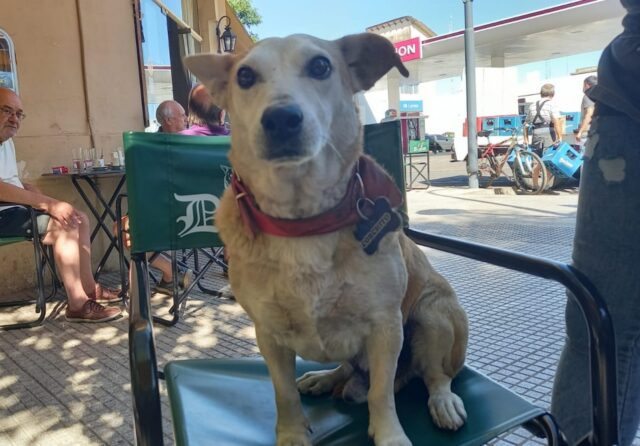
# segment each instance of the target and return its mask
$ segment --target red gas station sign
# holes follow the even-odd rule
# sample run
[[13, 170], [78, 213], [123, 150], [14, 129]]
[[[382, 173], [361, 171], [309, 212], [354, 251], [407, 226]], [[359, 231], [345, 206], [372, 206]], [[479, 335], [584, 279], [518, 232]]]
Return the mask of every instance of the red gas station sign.
[[394, 45], [396, 52], [401, 58], [403, 62], [422, 58], [422, 47], [419, 36], [414, 38], [394, 43]]

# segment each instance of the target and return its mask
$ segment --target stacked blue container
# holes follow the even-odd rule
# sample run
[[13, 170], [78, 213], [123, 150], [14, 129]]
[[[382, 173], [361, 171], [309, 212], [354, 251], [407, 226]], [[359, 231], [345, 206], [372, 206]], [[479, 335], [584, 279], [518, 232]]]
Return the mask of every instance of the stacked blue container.
[[575, 150], [570, 145], [565, 142], [561, 142], [557, 147], [552, 146], [546, 149], [542, 158], [545, 165], [552, 173], [553, 175], [561, 178], [574, 176], [582, 164], [582, 154]]
[[483, 118], [482, 119], [482, 130], [489, 130], [493, 131], [494, 129], [499, 127], [499, 118], [497, 117], [485, 117]]
[[499, 118], [499, 123], [498, 127], [501, 128], [498, 135], [507, 137], [511, 136], [513, 127], [514, 128], [518, 129], [518, 134], [522, 134], [522, 123], [520, 115], [507, 115]]
[[574, 130], [577, 130], [580, 122], [581, 116], [581, 112], [561, 112], [561, 114], [565, 120], [565, 134], [572, 134]]

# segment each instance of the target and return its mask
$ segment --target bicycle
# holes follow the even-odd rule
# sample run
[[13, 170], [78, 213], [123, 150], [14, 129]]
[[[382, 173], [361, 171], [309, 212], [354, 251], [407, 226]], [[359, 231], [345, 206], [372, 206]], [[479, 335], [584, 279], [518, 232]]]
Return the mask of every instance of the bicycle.
[[[490, 177], [488, 188], [499, 176], [504, 175], [515, 183], [516, 188], [526, 194], [538, 194], [547, 188], [549, 174], [540, 157], [522, 144], [518, 143], [517, 128], [507, 129], [498, 129], [488, 130], [478, 132], [478, 137], [484, 137], [488, 139], [492, 132], [498, 130], [510, 130], [512, 134], [509, 138], [497, 143], [488, 143], [478, 158], [478, 171], [480, 175], [486, 175]], [[511, 168], [512, 176], [503, 171], [505, 163]]]

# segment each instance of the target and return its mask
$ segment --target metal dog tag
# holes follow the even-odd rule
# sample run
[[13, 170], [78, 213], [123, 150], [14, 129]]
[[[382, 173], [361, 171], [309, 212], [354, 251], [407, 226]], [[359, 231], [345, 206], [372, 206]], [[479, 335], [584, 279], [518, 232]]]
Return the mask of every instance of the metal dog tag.
[[388, 200], [386, 197], [378, 197], [374, 202], [364, 199], [359, 199], [356, 205], [361, 218], [357, 224], [354, 234], [364, 250], [368, 255], [372, 255], [377, 251], [379, 243], [386, 234], [397, 229], [400, 225], [401, 219], [398, 213], [392, 209]]

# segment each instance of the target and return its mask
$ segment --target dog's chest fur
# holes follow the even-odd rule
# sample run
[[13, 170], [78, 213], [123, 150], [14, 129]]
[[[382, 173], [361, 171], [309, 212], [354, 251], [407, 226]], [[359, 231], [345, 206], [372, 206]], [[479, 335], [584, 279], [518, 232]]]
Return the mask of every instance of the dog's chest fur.
[[362, 351], [373, 324], [379, 325], [386, 318], [398, 317], [399, 308], [406, 289], [407, 275], [398, 240], [398, 232], [386, 235], [374, 256], [367, 256], [353, 236], [353, 228], [346, 228], [336, 233], [313, 237], [287, 238], [259, 235], [252, 240], [243, 231], [235, 203], [229, 201], [230, 194], [225, 194], [216, 217], [216, 224], [230, 256], [230, 274], [231, 284], [237, 299], [253, 320], [257, 330], [264, 330], [280, 344], [289, 347], [305, 358], [320, 361], [334, 361], [352, 358]]

